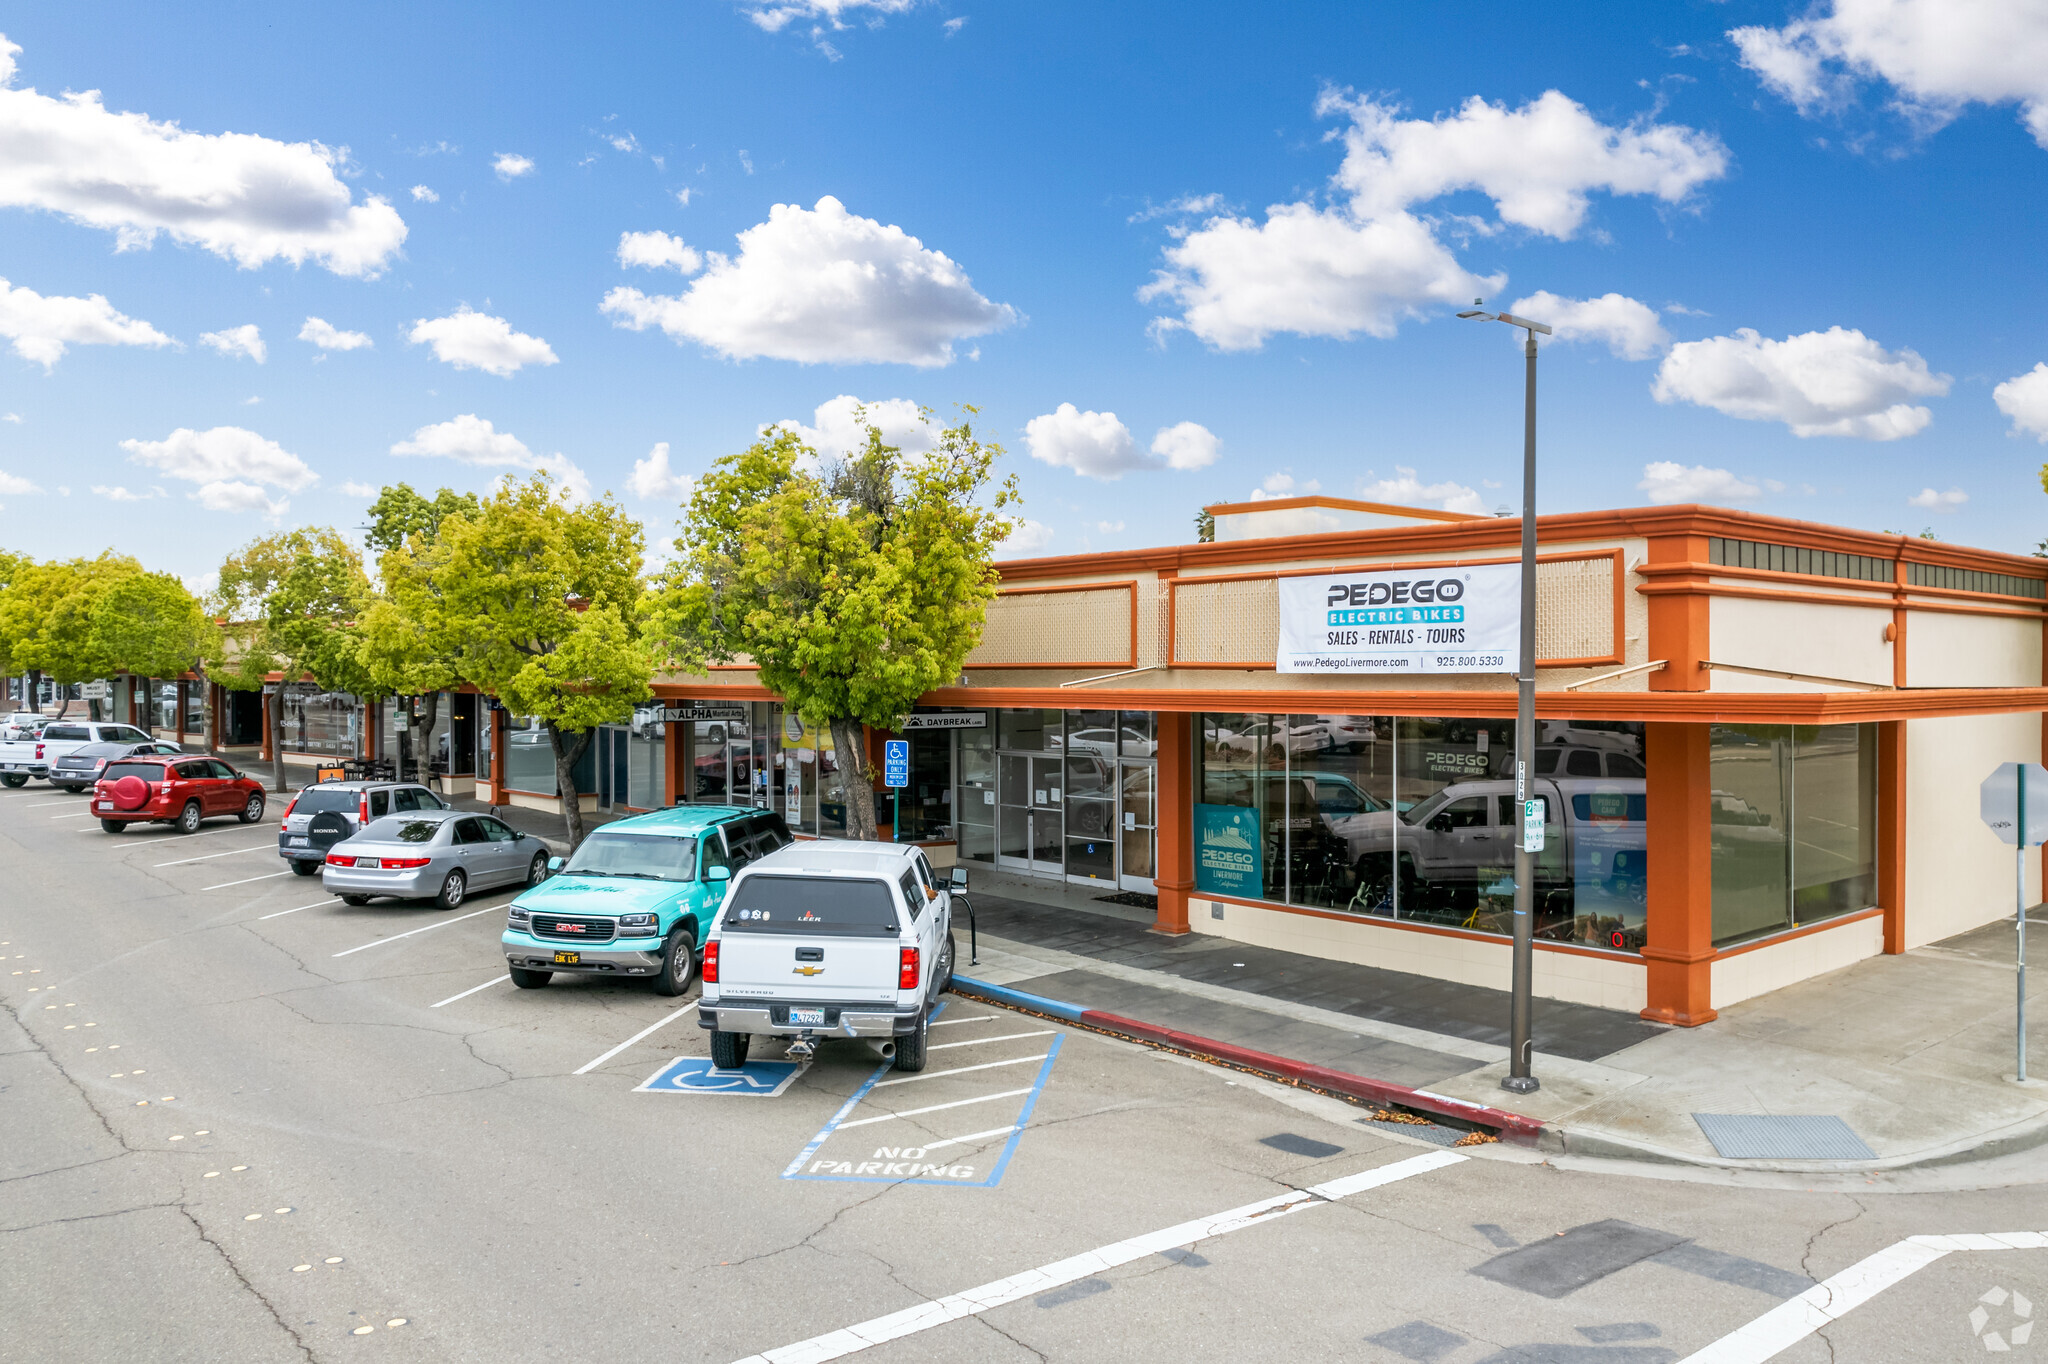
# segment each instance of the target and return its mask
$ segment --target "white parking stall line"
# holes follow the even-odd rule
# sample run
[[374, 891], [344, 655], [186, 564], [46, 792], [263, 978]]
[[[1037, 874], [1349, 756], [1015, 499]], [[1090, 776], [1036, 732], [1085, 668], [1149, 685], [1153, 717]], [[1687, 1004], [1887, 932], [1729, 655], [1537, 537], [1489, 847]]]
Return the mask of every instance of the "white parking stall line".
[[955, 1145], [962, 1145], [1005, 1135], [1018, 1130], [1015, 1124], [998, 1128], [969, 1134], [960, 1138], [946, 1139], [924, 1143], [921, 1149], [926, 1152]]
[[[202, 831], [191, 835], [178, 835], [170, 831], [169, 826], [154, 826], [159, 830], [156, 836], [167, 841], [174, 839], [181, 841], [186, 839], [206, 837], [232, 833], [246, 834], [252, 830], [264, 827], [263, 821], [255, 825], [242, 825], [238, 824], [228, 827]], [[99, 830], [84, 830], [90, 834], [104, 836]], [[140, 825], [135, 827], [139, 830], [152, 826]]]
[[574, 1071], [573, 1075], [582, 1075], [605, 1063], [662, 1027], [685, 1015], [694, 1014], [697, 1008], [696, 1000], [687, 1005], [672, 1011], [645, 1029]]
[[153, 865], [158, 868], [181, 865], [228, 856], [260, 851], [275, 851], [274, 844], [266, 843], [246, 848], [202, 855], [155, 864]]
[[493, 978], [429, 1006], [436, 1009], [468, 997], [496, 985], [501, 984], [510, 979], [509, 975], [500, 973]]
[[24, 809], [45, 808], [60, 805], [75, 805], [82, 797], [75, 796], [67, 800], [57, 801], [40, 802], [24, 806]]
[[905, 1118], [913, 1116], [1024, 1095], [1032, 1092], [1032, 1086], [957, 1101], [890, 1113], [839, 1124], [837, 1131], [844, 1131], [877, 1123]]
[[1094, 1276], [1129, 1263], [1342, 1199], [1464, 1161], [1464, 1156], [1437, 1150], [1300, 1191], [1294, 1191], [1103, 1247], [846, 1328], [747, 1357], [737, 1364], [820, 1364]]
[[1017, 1040], [1027, 1038], [1052, 1035], [1055, 1030], [1039, 1030], [1031, 1032], [973, 1039], [969, 1041], [943, 1044], [927, 1047], [927, 1051], [931, 1051]]
[[295, 913], [305, 909], [334, 904], [333, 898], [321, 901], [259, 916], [260, 921]]
[[1827, 1327], [1863, 1303], [1948, 1254], [1963, 1251], [2048, 1248], [2048, 1232], [1913, 1236], [1865, 1258], [1686, 1358], [1680, 1364], [1762, 1364], [1812, 1334]]
[[993, 1021], [1006, 1016], [994, 1015], [980, 1015], [955, 1018], [939, 1019], [932, 1020], [929, 1025], [933, 1027], [946, 1026], [955, 1024]]
[[1032, 1055], [996, 1062], [936, 1071], [929, 1071], [877, 1082], [872, 1088], [878, 1088], [917, 1082], [984, 1070], [1034, 1062], [1043, 1060], [1050, 1053], [1040, 1053]]
[[65, 814], [48, 817], [52, 820], [64, 820], [88, 817], [92, 812], [88, 810], [70, 814]]
[[277, 872], [201, 888], [202, 892], [232, 887], [262, 880], [271, 879], [292, 874], [288, 869]]
[[444, 919], [413, 930], [383, 938], [332, 954], [334, 958], [344, 957], [358, 952], [444, 927], [482, 914], [491, 913], [503, 908], [503, 905], [494, 905], [449, 919]]

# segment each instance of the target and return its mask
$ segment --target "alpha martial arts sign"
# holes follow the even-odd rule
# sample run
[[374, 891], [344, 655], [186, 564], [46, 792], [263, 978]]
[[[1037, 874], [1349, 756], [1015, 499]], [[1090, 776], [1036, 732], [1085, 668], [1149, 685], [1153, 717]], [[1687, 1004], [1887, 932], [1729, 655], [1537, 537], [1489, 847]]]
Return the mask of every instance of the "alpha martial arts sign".
[[1513, 673], [1519, 657], [1520, 565], [1511, 563], [1458, 567], [1353, 571], [1278, 578], [1280, 624], [1276, 669], [1282, 673], [1396, 673], [1419, 672]]

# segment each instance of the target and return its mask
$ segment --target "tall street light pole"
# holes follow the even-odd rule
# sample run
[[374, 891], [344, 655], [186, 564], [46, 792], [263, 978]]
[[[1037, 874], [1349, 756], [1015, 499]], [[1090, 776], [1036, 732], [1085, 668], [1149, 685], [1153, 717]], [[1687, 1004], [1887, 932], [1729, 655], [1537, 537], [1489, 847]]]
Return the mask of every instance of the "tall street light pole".
[[1537, 334], [1552, 334], [1551, 326], [1502, 312], [1496, 313], [1476, 309], [1459, 312], [1460, 318], [1502, 322], [1525, 330], [1525, 428], [1521, 533], [1520, 632], [1517, 721], [1514, 746], [1517, 808], [1522, 817], [1522, 830], [1516, 839], [1511, 980], [1511, 1049], [1509, 1074], [1500, 1081], [1503, 1088], [1522, 1095], [1537, 1090], [1540, 1082], [1532, 1075], [1532, 1026], [1534, 854], [1542, 850], [1543, 823], [1539, 804], [1530, 787], [1536, 728], [1535, 705], [1536, 442]]

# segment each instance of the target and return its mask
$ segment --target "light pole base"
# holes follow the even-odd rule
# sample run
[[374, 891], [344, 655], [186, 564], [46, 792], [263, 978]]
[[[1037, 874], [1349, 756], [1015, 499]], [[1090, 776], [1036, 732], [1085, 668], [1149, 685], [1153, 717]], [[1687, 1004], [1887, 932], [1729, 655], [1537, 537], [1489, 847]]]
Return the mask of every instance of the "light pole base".
[[1514, 1093], [1525, 1094], [1536, 1092], [1540, 1087], [1540, 1083], [1535, 1076], [1511, 1076], [1503, 1077], [1499, 1087]]

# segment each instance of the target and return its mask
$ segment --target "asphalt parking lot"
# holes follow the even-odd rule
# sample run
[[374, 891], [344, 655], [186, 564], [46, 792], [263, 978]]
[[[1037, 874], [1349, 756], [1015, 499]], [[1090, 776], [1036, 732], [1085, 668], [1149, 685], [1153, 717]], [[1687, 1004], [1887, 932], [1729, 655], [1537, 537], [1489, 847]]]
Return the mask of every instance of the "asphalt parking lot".
[[2038, 1174], [1946, 1191], [1675, 1179], [1670, 1171], [1560, 1166], [1499, 1147], [1448, 1151], [1369, 1124], [1354, 1106], [953, 995], [935, 1022], [929, 1069], [904, 1077], [854, 1042], [828, 1044], [814, 1064], [712, 1074], [690, 996], [663, 999], [642, 982], [561, 976], [539, 992], [507, 984], [496, 944], [510, 892], [482, 892], [453, 912], [383, 902], [351, 909], [278, 864], [273, 823], [103, 834], [74, 798], [40, 784], [0, 794], [0, 1078], [8, 1139], [0, 1145], [0, 1360], [581, 1359], [648, 1356], [693, 1361], [1284, 1358], [1630, 1361], [1762, 1359], [1717, 1343], [1799, 1298], [1872, 1255], [1931, 1256], [1821, 1332], [1792, 1335], [1776, 1359], [1951, 1360], [2023, 1345], [2034, 1303], [2048, 1304], [2048, 1251], [2023, 1244], [1895, 1252], [1911, 1236], [2048, 1231]]

